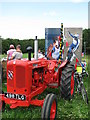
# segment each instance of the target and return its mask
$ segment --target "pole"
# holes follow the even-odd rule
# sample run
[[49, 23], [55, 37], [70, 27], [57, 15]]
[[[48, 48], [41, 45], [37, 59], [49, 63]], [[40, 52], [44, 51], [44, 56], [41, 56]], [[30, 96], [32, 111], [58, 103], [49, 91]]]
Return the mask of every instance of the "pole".
[[85, 60], [86, 62], [86, 42], [84, 42], [84, 48]]
[[59, 60], [62, 60], [62, 53], [63, 41], [63, 23], [61, 23], [61, 37], [60, 46], [60, 50], [59, 54], [60, 54]]
[[38, 43], [37, 36], [35, 36], [34, 47], [34, 55], [35, 55], [34, 57], [37, 61], [38, 57]]

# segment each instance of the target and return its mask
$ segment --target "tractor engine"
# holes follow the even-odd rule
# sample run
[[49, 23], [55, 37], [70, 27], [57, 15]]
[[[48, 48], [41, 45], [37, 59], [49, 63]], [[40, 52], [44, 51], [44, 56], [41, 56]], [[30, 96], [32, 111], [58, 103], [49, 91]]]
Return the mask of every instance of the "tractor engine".
[[33, 70], [32, 75], [32, 82], [33, 80], [32, 84], [36, 86], [40, 86], [38, 85], [41, 84], [43, 81], [43, 68], [39, 68], [41, 69], [37, 69]]
[[[39, 50], [35, 49], [36, 54], [35, 52], [35, 59], [33, 60], [31, 60], [31, 55], [32, 47], [28, 47], [27, 49], [28, 55], [28, 60], [25, 59], [21, 60], [12, 60], [7, 62], [7, 91], [8, 93], [21, 94], [21, 93], [25, 95], [30, 94], [34, 89], [35, 87], [35, 90], [38, 86], [38, 88], [44, 85], [48, 85], [49, 83], [53, 83], [58, 81], [58, 69], [56, 69], [57, 67], [57, 62], [56, 60], [52, 60], [40, 59], [37, 58], [37, 51]], [[37, 37], [36, 38], [35, 43], [36, 43], [37, 43]], [[34, 45], [36, 46], [37, 49], [37, 44]]]

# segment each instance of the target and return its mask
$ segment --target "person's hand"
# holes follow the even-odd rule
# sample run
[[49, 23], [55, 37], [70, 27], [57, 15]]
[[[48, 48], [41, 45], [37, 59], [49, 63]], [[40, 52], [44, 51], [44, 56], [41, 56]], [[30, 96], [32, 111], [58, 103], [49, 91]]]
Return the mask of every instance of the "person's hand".
[[74, 53], [74, 50], [72, 48], [72, 53]]
[[70, 31], [67, 32], [70, 34]]

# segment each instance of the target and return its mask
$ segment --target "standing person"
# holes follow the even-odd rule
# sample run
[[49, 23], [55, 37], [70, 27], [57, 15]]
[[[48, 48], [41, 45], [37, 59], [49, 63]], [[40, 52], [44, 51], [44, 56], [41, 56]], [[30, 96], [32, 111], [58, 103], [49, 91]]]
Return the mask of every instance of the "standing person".
[[38, 53], [38, 58], [44, 58], [44, 56], [39, 48]]
[[16, 51], [14, 46], [15, 45], [11, 44], [8, 51], [7, 52], [7, 60], [10, 60], [12, 56], [12, 54]]
[[40, 48], [38, 51], [38, 57], [39, 59], [42, 54]]
[[69, 61], [72, 61], [74, 57], [74, 54], [73, 53], [78, 49], [80, 42], [79, 38], [79, 34], [76, 34], [74, 35], [69, 32], [69, 34], [73, 39], [73, 41], [71, 45], [69, 46], [67, 58]]
[[79, 34], [76, 34], [74, 35], [69, 32], [69, 34], [73, 39], [73, 41], [69, 48], [70, 53], [73, 49], [73, 53], [74, 52], [78, 49], [80, 42], [79, 38]]
[[21, 46], [19, 45], [17, 45], [16, 48], [16, 53], [15, 51], [12, 55], [12, 58], [10, 59], [16, 59], [21, 60], [23, 55], [21, 50]]

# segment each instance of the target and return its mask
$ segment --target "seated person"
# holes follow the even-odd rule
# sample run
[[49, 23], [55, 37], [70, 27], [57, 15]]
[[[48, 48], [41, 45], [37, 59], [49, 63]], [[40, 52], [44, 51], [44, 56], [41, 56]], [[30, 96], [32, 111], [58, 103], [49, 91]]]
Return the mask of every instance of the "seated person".
[[10, 60], [12, 56], [12, 54], [16, 51], [14, 46], [15, 45], [11, 44], [8, 51], [7, 52], [7, 60]]
[[38, 51], [38, 58], [44, 58], [45, 57], [42, 53], [40, 49]]
[[16, 52], [15, 52], [12, 54], [12, 58], [10, 59], [16, 59], [21, 60], [23, 55], [21, 51], [21, 47], [22, 46], [18, 45], [16, 47]]

